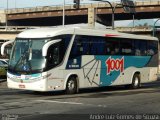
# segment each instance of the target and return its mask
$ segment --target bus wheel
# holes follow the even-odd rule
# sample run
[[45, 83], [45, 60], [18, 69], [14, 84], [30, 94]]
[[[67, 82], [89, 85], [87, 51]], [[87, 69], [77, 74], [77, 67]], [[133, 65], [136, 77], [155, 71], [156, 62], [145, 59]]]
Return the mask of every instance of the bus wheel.
[[131, 87], [132, 89], [136, 89], [140, 87], [140, 74], [134, 74], [133, 79], [132, 77], [132, 82]]
[[69, 94], [75, 94], [77, 91], [77, 82], [75, 77], [70, 77], [67, 82], [66, 87], [66, 93]]

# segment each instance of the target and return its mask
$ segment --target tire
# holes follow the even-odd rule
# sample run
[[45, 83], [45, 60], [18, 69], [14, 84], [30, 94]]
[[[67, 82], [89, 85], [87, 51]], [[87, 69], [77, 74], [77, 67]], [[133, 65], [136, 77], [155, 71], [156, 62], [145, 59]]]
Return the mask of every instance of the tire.
[[69, 94], [73, 94], [77, 93], [77, 82], [75, 77], [70, 77], [67, 82], [66, 87], [66, 93]]
[[140, 74], [134, 74], [134, 75], [132, 79], [132, 85], [131, 83], [130, 88], [135, 89], [140, 88], [141, 83], [140, 82]]

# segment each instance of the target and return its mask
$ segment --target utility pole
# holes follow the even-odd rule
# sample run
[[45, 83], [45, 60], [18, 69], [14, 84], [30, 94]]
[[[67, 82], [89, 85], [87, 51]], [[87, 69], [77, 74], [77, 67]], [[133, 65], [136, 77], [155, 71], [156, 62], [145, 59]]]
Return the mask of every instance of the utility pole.
[[5, 15], [6, 13], [6, 31], [8, 27], [8, 22], [7, 18], [8, 14], [8, 0], [7, 1], [7, 7]]
[[16, 0], [15, 1], [15, 10], [17, 6], [16, 4]]
[[[121, 4], [117, 4], [114, 6], [111, 4], [112, 3], [106, 0], [90, 0], [93, 1], [98, 1], [105, 2], [109, 4], [112, 10], [112, 30], [114, 30], [114, 26], [115, 16], [115, 10], [118, 5], [122, 5], [122, 7], [123, 7], [125, 11], [132, 13], [135, 13], [136, 12], [135, 9], [133, 1], [127, 0], [121, 0]], [[126, 8], [127, 8], [127, 9], [126, 10]], [[129, 9], [128, 10], [128, 8], [129, 8]]]
[[99, 1], [108, 3], [110, 5], [112, 12], [112, 30], [114, 30], [114, 13], [116, 6], [114, 8], [113, 5], [112, 6], [111, 2], [103, 0], [91, 0], [94, 1]]
[[153, 29], [153, 37], [155, 37], [155, 27], [156, 23], [160, 20], [160, 18], [158, 19], [154, 22]]
[[65, 25], [65, 0], [64, 0], [63, 5], [63, 17], [62, 24], [64, 28]]

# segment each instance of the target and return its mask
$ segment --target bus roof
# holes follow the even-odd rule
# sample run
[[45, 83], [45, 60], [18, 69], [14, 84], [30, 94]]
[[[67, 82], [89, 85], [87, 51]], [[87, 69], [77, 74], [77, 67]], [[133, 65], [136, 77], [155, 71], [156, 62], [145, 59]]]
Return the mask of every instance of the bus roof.
[[137, 35], [125, 33], [121, 33], [114, 30], [106, 29], [87, 28], [85, 27], [69, 27], [71, 26], [67, 27], [68, 26], [64, 27], [50, 27], [33, 29], [27, 30], [23, 32], [22, 32], [16, 37], [21, 38], [42, 38], [53, 37], [59, 35], [66, 34], [70, 34], [85, 35], [98, 36], [111, 37], [126, 38], [141, 39], [154, 40], [158, 40], [157, 38], [148, 36]]

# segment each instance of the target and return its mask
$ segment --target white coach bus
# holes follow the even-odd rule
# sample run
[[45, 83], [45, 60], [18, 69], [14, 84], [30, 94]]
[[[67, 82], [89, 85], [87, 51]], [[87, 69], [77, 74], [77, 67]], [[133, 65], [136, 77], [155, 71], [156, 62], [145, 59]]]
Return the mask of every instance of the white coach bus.
[[[7, 78], [7, 83], [9, 88], [18, 89], [22, 89], [36, 91], [49, 91], [66, 90], [67, 93], [72, 94], [77, 92], [81, 88], [86, 88], [106, 86], [123, 85], [129, 86], [133, 88], [139, 88], [141, 83], [145, 83], [157, 80], [158, 64], [158, 39], [153, 37], [143, 36], [121, 33], [115, 31], [104, 29], [93, 29], [77, 27], [60, 27], [54, 28], [43, 28], [28, 30], [23, 32], [19, 34], [15, 40], [10, 42], [14, 42], [11, 53], [8, 67]], [[7, 43], [4, 45], [2, 45], [1, 49], [2, 55], [5, 46]]]

